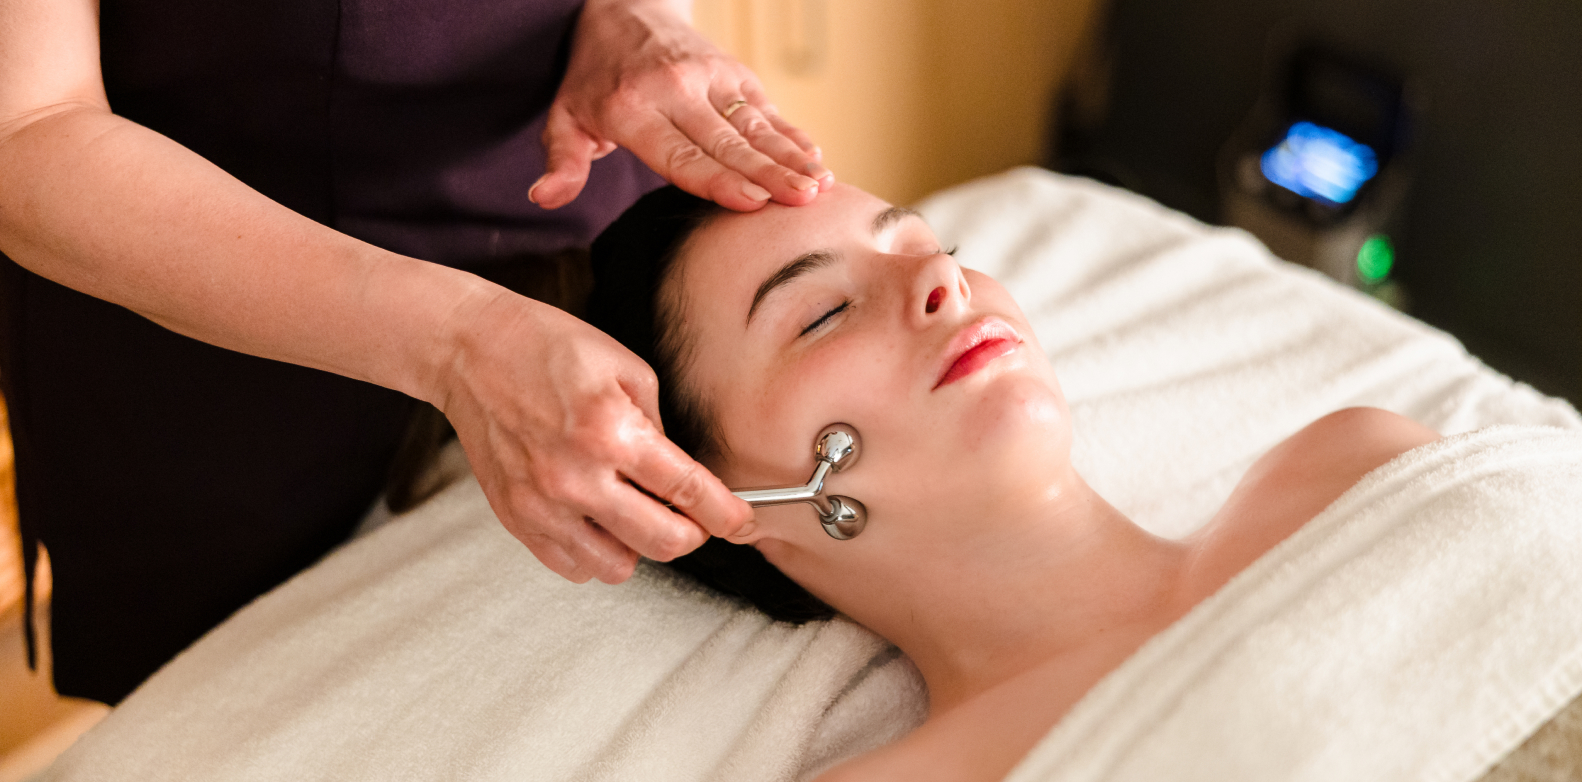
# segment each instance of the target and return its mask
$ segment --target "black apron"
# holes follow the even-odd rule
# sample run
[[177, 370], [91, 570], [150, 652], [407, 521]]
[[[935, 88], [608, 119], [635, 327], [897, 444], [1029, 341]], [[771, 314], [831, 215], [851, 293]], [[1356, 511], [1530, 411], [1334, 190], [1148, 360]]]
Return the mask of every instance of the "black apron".
[[[10, 412], [16, 451], [17, 493], [29, 582], [40, 541], [50, 554], [54, 577], [51, 620], [55, 683], [60, 693], [115, 703], [187, 645], [243, 605], [310, 564], [347, 537], [377, 496], [416, 403], [400, 393], [323, 372], [235, 353], [177, 335], [126, 310], [37, 277], [0, 255], [0, 379]], [[586, 192], [572, 205], [552, 212], [532, 206], [525, 194], [545, 165], [539, 134], [562, 73], [579, 2], [571, 0], [242, 0], [102, 0], [102, 69], [112, 111], [171, 137], [276, 201], [316, 221], [389, 250], [497, 278], [531, 276], [544, 258], [584, 244], [659, 179], [623, 150], [595, 164]]]

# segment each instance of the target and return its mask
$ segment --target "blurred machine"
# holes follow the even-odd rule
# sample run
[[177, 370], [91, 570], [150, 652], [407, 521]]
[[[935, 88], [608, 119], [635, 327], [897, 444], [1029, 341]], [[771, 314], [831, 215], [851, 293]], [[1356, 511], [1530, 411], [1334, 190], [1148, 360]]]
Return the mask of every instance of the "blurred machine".
[[1219, 156], [1220, 217], [1224, 223], [1249, 230], [1281, 257], [1318, 269], [1339, 281], [1390, 296], [1391, 303], [1404, 304], [1395, 286], [1385, 287], [1393, 265], [1392, 219], [1399, 215], [1410, 178], [1407, 165], [1410, 119], [1401, 79], [1309, 45], [1281, 58], [1254, 110], [1225, 145]]
[[1582, 44], [1582, 4], [1571, 0], [1489, 3], [1478, 0], [1225, 0], [1167, 4], [1138, 0], [1111, 0], [1097, 34], [1071, 71], [1053, 111], [1050, 168], [1124, 186], [1208, 222], [1238, 225], [1255, 234], [1279, 254], [1362, 288], [1450, 332], [1497, 370], [1582, 404]]

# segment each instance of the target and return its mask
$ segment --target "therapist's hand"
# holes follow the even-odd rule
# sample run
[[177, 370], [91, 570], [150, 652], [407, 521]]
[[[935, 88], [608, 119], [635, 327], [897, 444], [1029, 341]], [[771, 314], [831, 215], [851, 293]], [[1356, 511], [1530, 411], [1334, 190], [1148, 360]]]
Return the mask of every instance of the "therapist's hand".
[[[491, 506], [506, 528], [550, 569], [579, 584], [593, 578], [616, 584], [631, 576], [639, 555], [664, 562], [696, 549], [711, 535], [732, 535], [753, 517], [750, 507], [664, 436], [658, 427], [656, 380], [651, 368], [613, 339], [562, 311], [504, 291], [458, 314], [458, 342], [438, 403], [455, 428]], [[682, 514], [674, 513], [632, 485], [673, 503]]]
[[[770, 200], [792, 205], [806, 204], [834, 182], [811, 138], [779, 116], [752, 71], [714, 46], [687, 22], [687, 0], [587, 0], [576, 27], [567, 72], [551, 108], [543, 138], [548, 154], [547, 172], [528, 192], [534, 202], [551, 210], [574, 200], [586, 184], [591, 163], [619, 146], [627, 148], [658, 174], [685, 190], [738, 211], [758, 209]], [[744, 100], [726, 119], [721, 113]]]

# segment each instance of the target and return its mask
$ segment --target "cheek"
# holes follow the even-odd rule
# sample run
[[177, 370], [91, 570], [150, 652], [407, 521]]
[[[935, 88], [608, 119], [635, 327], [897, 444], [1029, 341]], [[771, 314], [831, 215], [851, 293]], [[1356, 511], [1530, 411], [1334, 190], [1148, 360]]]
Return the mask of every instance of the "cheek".
[[726, 394], [732, 400], [722, 416], [728, 423], [727, 437], [733, 452], [731, 474], [739, 480], [779, 483], [805, 481], [812, 466], [812, 452], [817, 435], [829, 424], [847, 423], [857, 427], [865, 445], [870, 434], [863, 422], [873, 422], [907, 395], [903, 374], [894, 357], [901, 354], [897, 345], [857, 331], [849, 335], [838, 335], [791, 366], [772, 365], [742, 374], [756, 379], [751, 387], [741, 383]]
[[1050, 455], [1069, 450], [1070, 438], [1069, 414], [1058, 386], [1036, 375], [1015, 375], [1004, 378], [989, 388], [984, 403], [973, 407], [961, 418], [956, 440], [972, 460], [993, 469], [1006, 469], [1017, 464], [1034, 462], [1034, 455], [1046, 463]]
[[995, 459], [1008, 448], [1025, 440], [1042, 441], [1058, 435], [1067, 422], [1063, 399], [1040, 378], [1015, 375], [1000, 378], [987, 388], [976, 404], [965, 406], [956, 422], [952, 438], [957, 449], [964, 455], [975, 460]]
[[928, 412], [896, 410], [896, 417], [906, 416], [886, 429], [886, 443], [872, 447], [873, 463], [854, 467], [854, 473], [868, 466], [868, 471], [850, 477], [866, 494], [858, 495], [876, 515], [910, 517], [969, 514], [987, 498], [998, 499], [1019, 488], [1044, 486], [1039, 478], [1061, 470], [1069, 461], [1071, 439], [1068, 413], [1058, 389], [1036, 374], [1018, 374], [1001, 377], [970, 403]]

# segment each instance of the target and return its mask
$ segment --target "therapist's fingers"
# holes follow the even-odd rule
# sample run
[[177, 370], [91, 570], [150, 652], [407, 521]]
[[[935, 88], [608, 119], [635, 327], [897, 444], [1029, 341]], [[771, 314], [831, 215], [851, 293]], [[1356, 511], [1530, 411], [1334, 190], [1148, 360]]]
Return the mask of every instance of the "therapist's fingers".
[[[781, 116], [780, 112], [759, 87], [752, 84], [744, 84], [741, 89], [749, 102], [758, 108], [781, 135], [789, 139], [811, 159], [824, 163], [824, 153], [806, 132]], [[815, 179], [824, 179], [816, 174], [807, 174]]]
[[[822, 165], [822, 151], [807, 133], [798, 128], [785, 119], [772, 106], [763, 112], [770, 122], [780, 134], [791, 140], [813, 160]], [[825, 178], [814, 173], [809, 175], [821, 180]], [[829, 172], [826, 167], [824, 171]]]
[[[755, 79], [749, 79], [741, 84], [741, 94], [748, 103], [743, 110], [749, 107], [766, 121], [772, 133], [761, 135], [762, 147], [759, 134], [747, 133], [735, 112], [728, 120], [748, 137], [750, 142], [782, 164], [820, 181], [821, 189], [827, 189], [833, 182], [833, 174], [822, 164], [822, 152], [809, 135], [782, 117]], [[781, 147], [781, 140], [789, 141], [794, 149], [780, 155], [771, 151], [770, 147]]]
[[689, 193], [712, 200], [732, 210], [751, 211], [761, 207], [771, 199], [773, 193], [727, 167], [713, 157], [662, 115], [654, 114], [631, 120], [639, 128], [633, 132], [644, 140], [638, 144], [628, 144], [628, 148], [658, 174]]
[[546, 173], [529, 188], [528, 198], [543, 208], [554, 209], [569, 203], [579, 195], [588, 180], [592, 162], [606, 155], [615, 148], [614, 143], [595, 138], [583, 129], [561, 99], [557, 99], [550, 108], [542, 140], [546, 150]]
[[[738, 177], [769, 191], [776, 202], [794, 205], [806, 203], [817, 196], [820, 186], [818, 180], [804, 173], [806, 163], [812, 162], [796, 145], [775, 132], [756, 107], [744, 104], [735, 110], [729, 122], [711, 100], [691, 100], [671, 107], [668, 117], [685, 136], [708, 157]], [[795, 155], [794, 168], [782, 164], [770, 154]], [[770, 137], [777, 139], [768, 150], [758, 148], [753, 142], [770, 145]]]
[[612, 585], [628, 579], [635, 568], [639, 555], [586, 514], [596, 503], [557, 504], [526, 499], [517, 506], [517, 512], [507, 527], [544, 564], [558, 574], [577, 583], [586, 583], [591, 577]]
[[598, 512], [597, 523], [625, 545], [644, 557], [657, 561], [669, 561], [693, 551], [706, 542], [710, 534], [688, 518], [665, 507], [653, 498], [624, 481], [618, 481], [611, 484], [605, 508]]
[[821, 163], [814, 159], [791, 139], [779, 132], [760, 108], [750, 105], [743, 105], [733, 113], [728, 122], [752, 148], [776, 163], [778, 167], [793, 172], [801, 172], [801, 176], [792, 177], [793, 185], [807, 187], [806, 181], [811, 180], [816, 183], [814, 187], [826, 188], [833, 183], [833, 175]]
[[586, 583], [593, 575], [584, 567], [562, 546], [547, 535], [539, 534], [522, 534], [519, 539], [539, 561], [551, 570], [566, 579], [579, 584]]
[[646, 491], [672, 504], [676, 510], [699, 525], [711, 535], [723, 537], [734, 534], [753, 518], [752, 509], [745, 501], [737, 497], [715, 476], [655, 429], [643, 434], [648, 443], [636, 450], [636, 458], [623, 470], [625, 477]]
[[634, 573], [639, 557], [639, 553], [625, 544], [590, 516], [573, 519], [566, 528], [570, 534], [559, 542], [576, 561], [578, 565], [600, 581], [609, 584], [618, 584], [628, 579]]

